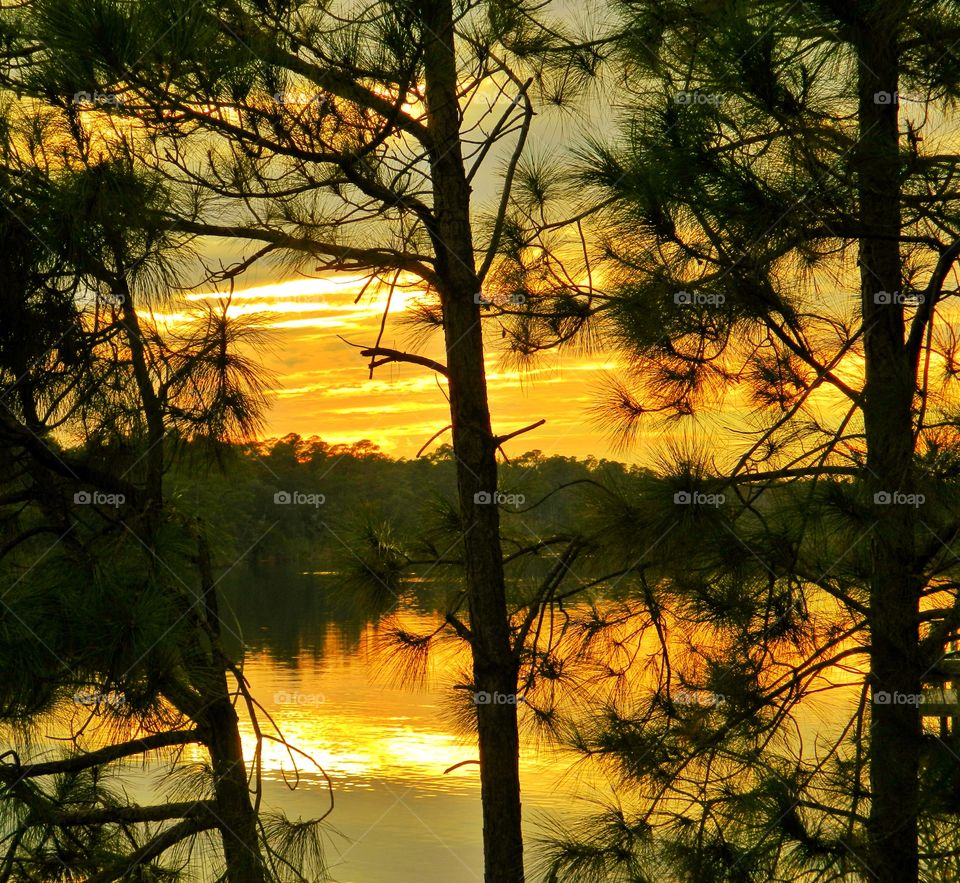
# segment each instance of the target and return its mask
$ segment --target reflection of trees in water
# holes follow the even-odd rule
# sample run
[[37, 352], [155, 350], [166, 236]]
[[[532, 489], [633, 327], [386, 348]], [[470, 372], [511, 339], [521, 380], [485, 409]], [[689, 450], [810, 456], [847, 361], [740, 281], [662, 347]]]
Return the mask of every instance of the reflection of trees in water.
[[[421, 583], [413, 590], [405, 590], [399, 595], [373, 591], [365, 587], [353, 585], [341, 575], [303, 572], [288, 566], [255, 566], [241, 568], [225, 577], [221, 585], [224, 607], [235, 614], [239, 629], [234, 625], [232, 630], [242, 637], [248, 651], [266, 651], [279, 662], [296, 666], [302, 653], [310, 653], [316, 660], [323, 657], [333, 628], [339, 650], [347, 654], [358, 652], [364, 632], [383, 618], [403, 609], [423, 614], [441, 614], [446, 590], [441, 582]], [[235, 654], [239, 651], [239, 635], [228, 633], [228, 651]], [[228, 624], [233, 620], [225, 613]]]

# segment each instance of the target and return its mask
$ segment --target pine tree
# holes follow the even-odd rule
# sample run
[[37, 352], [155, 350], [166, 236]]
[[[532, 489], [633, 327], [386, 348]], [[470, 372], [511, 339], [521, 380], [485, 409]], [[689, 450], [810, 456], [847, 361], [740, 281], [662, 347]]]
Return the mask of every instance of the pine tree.
[[[42, 48], [39, 74], [24, 87], [39, 94], [71, 96], [79, 91], [110, 95], [120, 107], [115, 120], [136, 119], [147, 135], [143, 159], [195, 192], [196, 203], [158, 213], [172, 229], [202, 237], [247, 240], [258, 250], [220, 275], [225, 282], [259, 259], [276, 255], [311, 270], [360, 273], [392, 291], [405, 286], [426, 289], [420, 314], [426, 327], [443, 334], [445, 363], [382, 346], [380, 339], [360, 350], [372, 370], [392, 362], [408, 362], [439, 374], [448, 388], [469, 621], [450, 615], [449, 622], [471, 647], [473, 692], [509, 696], [517, 694], [520, 651], [512, 637], [497, 505], [497, 449], [519, 431], [497, 434], [492, 425], [485, 378], [483, 320], [502, 293], [489, 273], [508, 227], [507, 208], [540, 97], [564, 104], [591, 78], [598, 52], [587, 43], [573, 54], [571, 30], [536, 3], [455, 4], [450, 0], [388, 0], [361, 7], [252, 0], [129, 3], [44, 0], [27, 19], [29, 32]], [[485, 873], [488, 882], [523, 880], [517, 713], [514, 702], [476, 705], [483, 812]], [[479, 223], [472, 190], [501, 161], [506, 164], [486, 223]]]
[[[740, 580], [738, 568], [750, 564], [736, 544], [727, 550], [730, 571], [714, 570], [718, 556], [700, 577], [694, 551], [687, 579], [700, 602], [755, 616], [761, 600], [783, 629], [794, 628], [807, 591], [840, 600], [844, 616], [866, 623], [871, 704], [850, 778], [849, 831], [866, 830], [867, 847], [839, 838], [863, 866], [843, 872], [887, 882], [918, 880], [921, 783], [931, 758], [916, 704], [877, 702], [878, 695], [916, 697], [956, 636], [956, 590], [943, 556], [952, 554], [953, 515], [941, 509], [952, 472], [943, 470], [956, 448], [951, 287], [959, 246], [952, 111], [960, 86], [955, 42], [960, 34], [960, 10], [955, 3], [898, 2], [702, 3], [636, 0], [619, 4], [623, 25], [620, 59], [628, 114], [618, 143], [598, 139], [586, 150], [582, 183], [593, 185], [590, 201], [610, 200], [597, 231], [596, 273], [608, 302], [595, 299], [582, 320], [609, 334], [629, 361], [629, 370], [607, 390], [603, 411], [628, 441], [658, 413], [682, 418], [706, 412], [697, 437], [706, 450], [672, 464], [677, 493], [727, 493], [739, 525], [766, 519], [780, 484], [809, 478], [811, 496], [796, 501], [798, 526], [783, 532], [779, 552], [767, 541], [776, 530], [727, 531], [728, 546], [741, 539], [767, 570], [762, 594]], [[795, 779], [781, 770], [764, 783], [778, 795], [750, 792], [778, 807], [770, 821], [794, 820], [795, 838], [828, 866], [837, 857], [799, 823], [803, 805]], [[711, 848], [725, 872], [689, 871], [690, 879], [741, 879], [745, 867], [722, 831], [704, 823], [683, 836]], [[863, 527], [835, 545], [814, 502], [828, 489], [846, 521]], [[555, 324], [524, 321], [515, 335], [530, 351], [561, 342]], [[746, 415], [738, 427], [756, 434], [740, 451], [715, 423], [720, 405]], [[824, 568], [797, 569], [814, 539], [836, 558], [818, 557]], [[764, 666], [764, 640], [755, 651], [738, 648], [753, 665]], [[845, 562], [862, 556], [866, 569], [844, 577]], [[614, 738], [645, 738], [619, 721]], [[644, 831], [626, 826], [623, 838], [646, 843]], [[861, 763], [869, 763], [869, 784], [858, 781]], [[823, 817], [844, 821], [839, 808]]]
[[[0, 687], [0, 719], [17, 748], [4, 752], [0, 773], [4, 849], [0, 879], [23, 881], [86, 879], [91, 881], [183, 879], [185, 853], [201, 856], [211, 876], [236, 883], [317, 879], [318, 823], [289, 824], [283, 817], [261, 818], [250, 784], [259, 792], [259, 774], [248, 775], [234, 701], [241, 700], [255, 720], [259, 712], [235, 659], [223, 649], [209, 525], [173, 504], [163, 484], [181, 440], [214, 444], [255, 431], [262, 407], [262, 381], [234, 347], [250, 331], [219, 312], [202, 315], [178, 336], [155, 327], [147, 306], [168, 295], [175, 254], [182, 252], [184, 237], [148, 222], [170, 197], [161, 179], [134, 170], [122, 150], [110, 156], [93, 150], [62, 112], [45, 106], [7, 105], [0, 148], [0, 175], [4, 179], [0, 359], [0, 435], [3, 465], [0, 481], [0, 653], [5, 676]], [[111, 774], [124, 762], [192, 745], [205, 752], [208, 762], [194, 769], [175, 753], [164, 800], [138, 805], [110, 785]], [[50, 714], [70, 726], [71, 749], [53, 758], [37, 757], [28, 735]], [[205, 837], [219, 834], [220, 851]]]

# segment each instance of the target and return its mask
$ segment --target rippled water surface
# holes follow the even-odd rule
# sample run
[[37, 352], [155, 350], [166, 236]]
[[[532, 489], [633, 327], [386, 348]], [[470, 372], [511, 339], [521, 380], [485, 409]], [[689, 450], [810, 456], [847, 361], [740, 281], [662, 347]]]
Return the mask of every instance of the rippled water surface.
[[[304, 573], [290, 568], [231, 574], [222, 585], [227, 638], [235, 653], [243, 646], [244, 671], [253, 696], [263, 705], [262, 729], [271, 733], [271, 717], [289, 744], [310, 757], [292, 754], [281, 743], [265, 741], [262, 753], [263, 808], [281, 808], [291, 819], [317, 817], [329, 809], [332, 789], [334, 809], [329, 817], [328, 862], [333, 878], [344, 883], [464, 883], [482, 879], [481, 812], [475, 739], [456, 727], [452, 686], [469, 664], [463, 646], [441, 646], [430, 655], [422, 684], [400, 678], [384, 646], [390, 622], [418, 635], [434, 631], [442, 621], [440, 600], [425, 585], [423, 595], [372, 607], [328, 574]], [[603, 798], [611, 789], [595, 767], [571, 766], [572, 758], [527, 737], [524, 742], [521, 763], [526, 842], [530, 853], [547, 817], [566, 820], [597, 808], [591, 800]], [[820, 741], [836, 738], [856, 689], [852, 682], [810, 704], [797, 719], [805, 751], [816, 751]], [[156, 802], [166, 767], [156, 761], [145, 770], [127, 768], [122, 785], [137, 799]], [[244, 748], [248, 760], [255, 756], [256, 738], [250, 723], [243, 721]], [[40, 738], [53, 750], [52, 738]], [[45, 736], [58, 736], [53, 725]], [[853, 672], [842, 680], [857, 681]], [[30, 755], [45, 746], [33, 745]], [[198, 750], [192, 759], [205, 759]]]
[[[333, 835], [328, 852], [332, 875], [344, 883], [456, 883], [483, 879], [478, 767], [471, 763], [445, 774], [449, 766], [477, 758], [471, 738], [458, 735], [452, 721], [449, 685], [452, 672], [467, 661], [450, 650], [432, 656], [425, 685], [403, 683], [385, 662], [383, 623], [343, 604], [333, 581], [307, 575], [273, 575], [232, 581], [226, 592], [247, 646], [245, 669], [253, 693], [275, 719], [288, 741], [320, 763], [333, 785], [335, 807], [329, 823], [341, 836]], [[598, 796], [600, 786], [570, 773], [568, 762], [550, 750], [527, 742], [521, 764], [523, 796], [528, 841], [537, 836], [545, 814], [569, 816], [575, 794]], [[330, 800], [325, 780], [302, 758], [297, 757], [300, 779], [297, 790], [290, 790], [293, 762], [281, 744], [263, 749], [264, 803], [282, 806], [289, 816], [313, 817], [325, 811]], [[439, 626], [441, 616], [422, 607], [403, 606], [396, 614], [406, 629], [422, 634]], [[250, 728], [245, 729], [245, 750], [252, 757], [255, 741]]]

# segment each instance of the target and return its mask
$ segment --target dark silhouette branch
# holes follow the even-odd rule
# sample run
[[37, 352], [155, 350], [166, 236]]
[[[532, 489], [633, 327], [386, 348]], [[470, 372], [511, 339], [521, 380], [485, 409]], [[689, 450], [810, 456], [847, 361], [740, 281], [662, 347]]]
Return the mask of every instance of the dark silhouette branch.
[[925, 328], [930, 319], [946, 278], [956, 260], [960, 257], [960, 239], [958, 239], [940, 255], [924, 294], [924, 300], [918, 307], [913, 319], [905, 347], [909, 364], [916, 368], [918, 364]]
[[430, 444], [444, 433], [452, 428], [452, 424], [448, 424], [440, 430], [432, 435], [417, 452], [416, 457], [419, 458]]
[[[61, 760], [24, 764], [16, 763], [0, 763], [0, 781], [9, 782], [40, 776], [78, 772], [131, 756], [168, 747], [186, 745], [202, 741], [201, 731], [197, 728], [159, 733], [139, 739], [112, 745], [94, 751], [75, 755]], [[0, 761], [11, 753], [0, 756]]]
[[497, 436], [494, 440], [497, 446], [499, 446], [509, 440], [529, 431], [531, 431], [546, 423], [546, 419], [541, 419], [527, 426], [502, 436]]
[[178, 843], [203, 831], [218, 827], [215, 818], [198, 818], [186, 819], [168, 829], [150, 841], [126, 859], [88, 878], [87, 883], [111, 883], [126, 876], [133, 870], [158, 857]]
[[[429, 358], [383, 347], [375, 347], [361, 350], [361, 355], [375, 360], [371, 362], [371, 369], [394, 362], [404, 362], [428, 368], [448, 377], [448, 369], [440, 363]], [[379, 356], [383, 358], [376, 359]]]
[[197, 235], [233, 239], [245, 239], [270, 243], [276, 247], [329, 259], [318, 270], [364, 271], [375, 270], [404, 270], [413, 273], [431, 284], [435, 282], [435, 274], [428, 264], [432, 259], [426, 256], [400, 252], [389, 249], [355, 247], [317, 240], [267, 228], [238, 225], [233, 226], [210, 224], [168, 215], [163, 216], [171, 230]]

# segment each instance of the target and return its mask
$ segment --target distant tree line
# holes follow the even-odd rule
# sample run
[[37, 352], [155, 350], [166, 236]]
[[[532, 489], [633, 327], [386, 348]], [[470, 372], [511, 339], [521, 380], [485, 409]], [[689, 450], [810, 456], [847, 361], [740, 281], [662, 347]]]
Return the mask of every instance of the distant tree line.
[[[180, 507], [216, 526], [212, 543], [221, 564], [234, 561], [244, 554], [250, 561], [297, 564], [306, 567], [331, 569], [336, 562], [347, 574], [360, 565], [354, 551], [362, 548], [363, 538], [392, 536], [412, 547], [421, 543], [424, 555], [430, 555], [431, 531], [457, 511], [451, 491], [456, 477], [452, 448], [445, 444], [413, 459], [390, 457], [369, 441], [332, 445], [319, 438], [291, 434], [282, 438], [220, 446], [219, 461], [212, 461], [186, 443], [169, 471], [168, 484]], [[591, 483], [612, 482], [621, 484], [651, 471], [612, 460], [551, 455], [531, 450], [502, 464], [500, 492], [503, 496], [504, 542], [514, 548], [527, 545], [532, 532], [545, 535], [577, 520], [582, 513], [582, 487]]]

